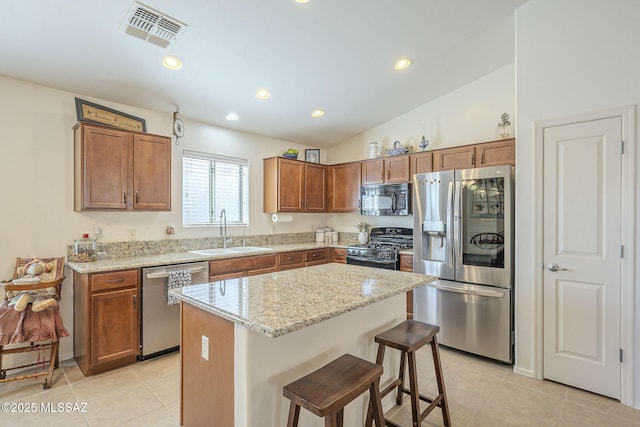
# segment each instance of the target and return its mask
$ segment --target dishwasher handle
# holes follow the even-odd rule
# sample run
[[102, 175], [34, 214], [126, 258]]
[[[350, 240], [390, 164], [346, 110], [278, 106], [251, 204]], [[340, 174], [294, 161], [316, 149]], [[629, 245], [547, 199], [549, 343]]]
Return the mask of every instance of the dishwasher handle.
[[466, 289], [459, 287], [449, 286], [435, 283], [431, 283], [426, 286], [440, 290], [450, 292], [479, 296], [489, 297], [496, 298], [501, 298], [505, 296], [505, 293], [503, 292], [492, 290], [478, 290]]
[[[169, 274], [165, 269], [164, 271], [159, 271], [145, 274], [148, 279], [164, 278], [168, 278]], [[197, 267], [193, 268], [188, 269], [191, 273], [195, 273], [203, 271], [207, 268], [205, 267]]]

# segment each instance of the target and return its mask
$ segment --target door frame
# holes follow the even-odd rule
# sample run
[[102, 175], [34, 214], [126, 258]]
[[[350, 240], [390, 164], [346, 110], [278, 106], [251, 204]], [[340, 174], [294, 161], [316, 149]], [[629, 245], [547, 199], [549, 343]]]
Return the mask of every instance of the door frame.
[[622, 188], [621, 225], [622, 245], [624, 245], [624, 255], [622, 259], [621, 286], [620, 334], [623, 357], [620, 374], [621, 394], [621, 403], [628, 406], [634, 406], [634, 327], [633, 323], [635, 297], [634, 293], [635, 247], [635, 215], [636, 195], [635, 169], [636, 155], [635, 144], [636, 138], [635, 131], [636, 105], [626, 105], [586, 113], [534, 121], [533, 137], [534, 149], [534, 222], [535, 226], [534, 239], [534, 299], [533, 303], [534, 315], [534, 340], [533, 344], [534, 376], [539, 379], [543, 379], [543, 345], [544, 337], [543, 324], [544, 320], [543, 301], [543, 270], [544, 266], [543, 251], [543, 204], [544, 200], [543, 187], [544, 168], [543, 153], [544, 132], [545, 128], [616, 117], [621, 119], [621, 130], [624, 147], [621, 169]]

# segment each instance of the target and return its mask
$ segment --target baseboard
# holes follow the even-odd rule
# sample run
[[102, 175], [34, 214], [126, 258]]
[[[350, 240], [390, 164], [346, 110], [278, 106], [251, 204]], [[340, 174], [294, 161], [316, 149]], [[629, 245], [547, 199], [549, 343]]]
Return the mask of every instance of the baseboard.
[[513, 372], [517, 374], [533, 378], [535, 378], [532, 370], [520, 368], [516, 366], [513, 367]]

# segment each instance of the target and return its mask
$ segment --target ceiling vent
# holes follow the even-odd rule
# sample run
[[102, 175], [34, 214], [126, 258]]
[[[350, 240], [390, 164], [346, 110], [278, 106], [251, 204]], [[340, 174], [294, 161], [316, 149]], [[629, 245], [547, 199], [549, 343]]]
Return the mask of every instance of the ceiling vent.
[[187, 25], [160, 12], [140, 3], [134, 1], [127, 15], [123, 24], [123, 29], [125, 33], [154, 44], [163, 48], [168, 48], [185, 32]]

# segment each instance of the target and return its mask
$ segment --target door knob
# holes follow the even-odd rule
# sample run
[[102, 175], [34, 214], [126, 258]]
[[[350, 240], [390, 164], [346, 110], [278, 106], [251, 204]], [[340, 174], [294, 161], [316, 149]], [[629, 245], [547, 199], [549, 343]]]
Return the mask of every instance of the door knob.
[[560, 271], [568, 271], [568, 269], [566, 268], [560, 268], [558, 264], [554, 263], [550, 263], [547, 267], [549, 271], [555, 272]]

